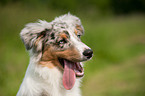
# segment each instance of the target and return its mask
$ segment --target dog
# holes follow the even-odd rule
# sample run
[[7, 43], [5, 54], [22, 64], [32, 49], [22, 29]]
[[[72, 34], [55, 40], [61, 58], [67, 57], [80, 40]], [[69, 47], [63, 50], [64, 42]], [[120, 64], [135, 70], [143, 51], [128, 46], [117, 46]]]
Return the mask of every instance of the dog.
[[19, 90], [17, 94], [17, 96], [81, 96], [80, 85], [81, 80], [84, 75], [84, 70], [82, 62], [91, 59], [93, 52], [88, 46], [81, 42], [81, 37], [84, 33], [84, 29], [79, 18], [69, 13], [55, 18], [52, 22], [48, 22], [40, 20], [39, 21], [35, 23], [31, 23], [27, 24], [23, 30], [21, 31], [20, 36], [25, 46], [27, 51], [29, 52], [30, 58], [29, 66], [28, 67], [24, 78]]

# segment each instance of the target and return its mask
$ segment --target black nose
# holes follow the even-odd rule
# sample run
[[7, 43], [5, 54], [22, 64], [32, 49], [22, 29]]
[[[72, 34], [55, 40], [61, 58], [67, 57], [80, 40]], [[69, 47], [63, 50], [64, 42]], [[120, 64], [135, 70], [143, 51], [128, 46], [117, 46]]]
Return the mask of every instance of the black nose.
[[94, 52], [90, 49], [86, 49], [83, 53], [83, 55], [87, 57], [88, 59], [92, 57], [93, 53]]

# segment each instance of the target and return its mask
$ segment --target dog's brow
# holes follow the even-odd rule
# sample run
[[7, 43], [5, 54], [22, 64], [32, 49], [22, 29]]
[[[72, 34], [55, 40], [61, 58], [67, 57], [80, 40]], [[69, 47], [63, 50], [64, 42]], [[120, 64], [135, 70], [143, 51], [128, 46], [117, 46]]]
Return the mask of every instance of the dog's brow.
[[62, 36], [60, 37], [67, 39], [69, 37], [64, 33], [60, 35]]
[[74, 31], [77, 36], [78, 31], [75, 29]]
[[81, 26], [80, 25], [76, 25], [76, 29], [82, 32], [83, 34], [83, 30]]
[[67, 32], [69, 31], [63, 31], [60, 35], [60, 37], [66, 39], [70, 37], [69, 33]]

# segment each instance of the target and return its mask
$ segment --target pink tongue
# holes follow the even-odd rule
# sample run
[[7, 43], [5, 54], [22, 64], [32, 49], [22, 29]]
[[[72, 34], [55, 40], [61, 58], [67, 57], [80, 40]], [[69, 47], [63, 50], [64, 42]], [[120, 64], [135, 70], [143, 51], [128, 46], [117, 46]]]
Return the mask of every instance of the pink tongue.
[[63, 84], [64, 88], [68, 90], [72, 89], [73, 85], [74, 87], [76, 76], [74, 71], [75, 65], [75, 64], [71, 62], [64, 60], [64, 67], [63, 80]]

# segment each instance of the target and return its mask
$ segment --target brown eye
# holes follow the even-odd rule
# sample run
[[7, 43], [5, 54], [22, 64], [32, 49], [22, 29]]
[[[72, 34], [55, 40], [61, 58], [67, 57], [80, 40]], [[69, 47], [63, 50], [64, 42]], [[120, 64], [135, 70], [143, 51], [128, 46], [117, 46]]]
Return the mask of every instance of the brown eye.
[[64, 39], [61, 40], [57, 43], [62, 44], [66, 43], [66, 40]]
[[77, 35], [78, 38], [82, 37], [80, 36], [82, 35]]

